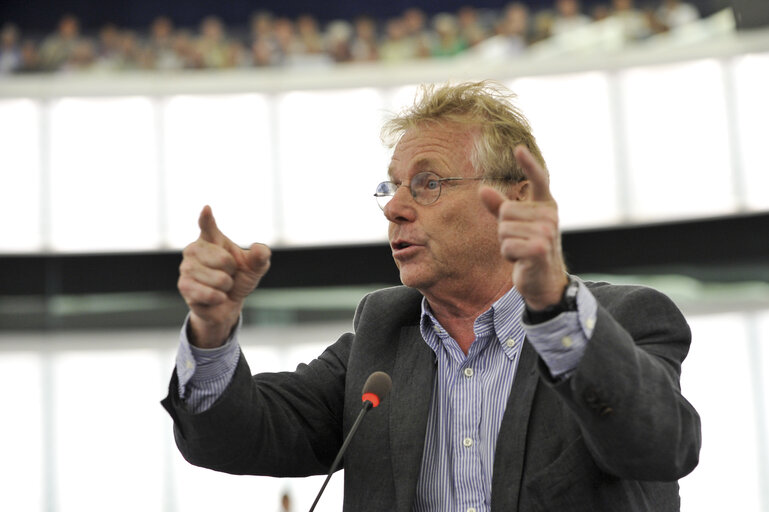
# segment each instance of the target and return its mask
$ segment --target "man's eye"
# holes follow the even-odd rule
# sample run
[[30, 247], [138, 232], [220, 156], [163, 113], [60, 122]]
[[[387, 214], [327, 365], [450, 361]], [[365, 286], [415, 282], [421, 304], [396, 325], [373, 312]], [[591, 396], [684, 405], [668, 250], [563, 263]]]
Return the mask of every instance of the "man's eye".
[[440, 184], [438, 180], [428, 180], [425, 185], [426, 190], [434, 190], [440, 187]]

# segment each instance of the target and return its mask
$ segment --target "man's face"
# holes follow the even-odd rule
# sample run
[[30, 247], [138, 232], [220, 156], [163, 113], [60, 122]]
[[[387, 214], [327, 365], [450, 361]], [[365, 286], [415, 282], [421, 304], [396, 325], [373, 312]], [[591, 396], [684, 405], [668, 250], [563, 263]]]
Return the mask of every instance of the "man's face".
[[[400, 187], [383, 211], [389, 222], [389, 236], [393, 257], [399, 269], [402, 283], [428, 294], [453, 294], [466, 292], [478, 286], [500, 260], [496, 220], [481, 203], [478, 193], [480, 180], [442, 181], [440, 198], [431, 205], [417, 204], [405, 186]], [[430, 171], [441, 177], [475, 177], [479, 175], [470, 161], [474, 132], [466, 126], [445, 124], [413, 128], [406, 132], [394, 150], [389, 171], [391, 181], [408, 186], [413, 176], [419, 172]]]

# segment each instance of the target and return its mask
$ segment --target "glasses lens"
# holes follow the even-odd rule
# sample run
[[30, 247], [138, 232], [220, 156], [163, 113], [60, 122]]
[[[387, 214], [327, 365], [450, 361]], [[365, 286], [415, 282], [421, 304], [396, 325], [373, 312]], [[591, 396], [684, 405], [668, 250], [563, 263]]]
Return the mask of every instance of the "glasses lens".
[[397, 186], [391, 182], [382, 182], [377, 186], [376, 191], [374, 195], [380, 208], [384, 209], [385, 205], [390, 201], [397, 190]]
[[428, 205], [434, 203], [440, 195], [441, 189], [441, 183], [438, 176], [431, 172], [423, 172], [415, 175], [411, 180], [410, 187], [412, 195], [417, 203], [424, 205]]

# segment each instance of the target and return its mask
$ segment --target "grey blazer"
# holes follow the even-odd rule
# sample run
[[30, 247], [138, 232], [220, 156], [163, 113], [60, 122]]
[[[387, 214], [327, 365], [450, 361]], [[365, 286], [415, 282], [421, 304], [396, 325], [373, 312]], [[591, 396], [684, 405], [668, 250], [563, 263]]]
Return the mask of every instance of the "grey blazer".
[[[491, 511], [649, 511], [660, 512], [680, 510], [677, 479], [689, 473], [697, 464], [701, 441], [699, 415], [680, 393], [679, 374], [690, 343], [690, 327], [669, 298], [649, 288], [587, 283], [599, 304], [595, 330], [579, 367], [569, 379], [555, 383], [532, 347], [525, 342], [499, 434], [494, 462]], [[167, 398], [162, 402], [175, 421], [175, 438], [182, 455], [193, 464], [236, 474], [295, 476], [326, 473], [360, 409], [362, 384], [373, 371], [382, 370], [393, 376], [392, 394], [366, 417], [344, 457], [344, 511], [410, 512], [415, 497], [435, 372], [435, 355], [419, 335], [420, 293], [406, 287], [396, 287], [375, 292], [361, 300], [354, 319], [354, 333], [344, 334], [315, 360], [293, 372], [252, 375], [242, 355], [230, 386], [209, 411], [189, 415], [178, 396], [176, 374], [172, 377]]]

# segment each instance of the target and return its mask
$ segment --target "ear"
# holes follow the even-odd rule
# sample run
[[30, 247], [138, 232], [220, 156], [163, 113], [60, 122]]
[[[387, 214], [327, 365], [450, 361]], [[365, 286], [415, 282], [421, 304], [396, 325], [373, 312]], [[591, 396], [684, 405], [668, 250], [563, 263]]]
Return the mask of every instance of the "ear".
[[528, 180], [523, 180], [523, 181], [516, 183], [509, 188], [508, 196], [511, 200], [518, 201], [526, 201], [530, 199], [530, 194], [531, 188], [530, 184]]

